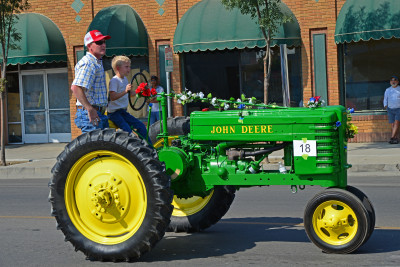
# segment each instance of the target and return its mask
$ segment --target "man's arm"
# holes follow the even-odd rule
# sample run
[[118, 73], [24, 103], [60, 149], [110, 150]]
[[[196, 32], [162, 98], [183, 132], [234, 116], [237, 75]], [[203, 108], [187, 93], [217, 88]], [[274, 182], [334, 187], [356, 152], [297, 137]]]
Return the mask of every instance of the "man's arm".
[[96, 109], [91, 105], [87, 99], [82, 87], [76, 85], [72, 85], [71, 87], [71, 91], [72, 91], [74, 95], [83, 106], [88, 112], [89, 121], [94, 125], [97, 125], [99, 120], [100, 120]]

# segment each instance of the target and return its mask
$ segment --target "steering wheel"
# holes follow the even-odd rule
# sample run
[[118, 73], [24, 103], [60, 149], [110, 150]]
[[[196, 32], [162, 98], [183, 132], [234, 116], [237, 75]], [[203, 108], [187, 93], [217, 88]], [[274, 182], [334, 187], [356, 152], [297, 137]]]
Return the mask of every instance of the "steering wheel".
[[[148, 84], [148, 81], [146, 77], [142, 72], [138, 72], [133, 76], [131, 80], [132, 90], [136, 90], [135, 88], [141, 83], [143, 82]], [[137, 95], [133, 104], [132, 101], [131, 97], [128, 98], [129, 100], [130, 107], [134, 110], [137, 111], [141, 110], [144, 106], [146, 102], [146, 98], [144, 97], [139, 97]]]

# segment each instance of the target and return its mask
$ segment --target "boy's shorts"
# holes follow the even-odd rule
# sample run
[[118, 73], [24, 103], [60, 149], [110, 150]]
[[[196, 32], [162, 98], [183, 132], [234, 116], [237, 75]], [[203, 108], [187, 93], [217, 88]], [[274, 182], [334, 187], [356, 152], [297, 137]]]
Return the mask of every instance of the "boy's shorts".
[[397, 120], [400, 121], [400, 108], [393, 109], [389, 108], [387, 108], [388, 117], [389, 121], [389, 123], [394, 123], [396, 119]]

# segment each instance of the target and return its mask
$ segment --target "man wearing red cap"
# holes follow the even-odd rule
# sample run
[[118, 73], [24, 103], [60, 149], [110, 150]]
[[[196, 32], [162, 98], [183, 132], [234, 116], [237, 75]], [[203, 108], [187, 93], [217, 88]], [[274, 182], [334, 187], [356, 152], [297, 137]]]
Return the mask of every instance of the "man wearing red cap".
[[88, 132], [99, 128], [103, 129], [108, 127], [108, 118], [103, 113], [107, 104], [107, 90], [104, 70], [102, 62], [102, 58], [105, 54], [106, 50], [106, 45], [105, 41], [111, 38], [109, 35], [103, 35], [99, 30], [93, 30], [85, 34], [84, 43], [88, 51], [84, 57], [75, 65], [75, 78], [71, 86], [71, 90], [77, 99], [77, 112], [75, 118], [75, 123], [77, 127], [81, 129], [82, 133]]

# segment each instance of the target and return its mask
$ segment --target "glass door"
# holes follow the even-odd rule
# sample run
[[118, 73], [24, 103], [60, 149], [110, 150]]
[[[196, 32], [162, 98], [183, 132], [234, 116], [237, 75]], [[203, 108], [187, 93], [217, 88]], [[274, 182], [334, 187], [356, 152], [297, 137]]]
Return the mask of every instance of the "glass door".
[[63, 70], [43, 70], [45, 71], [25, 72], [21, 73], [23, 120], [23, 138], [25, 143], [69, 142], [71, 138], [69, 104], [69, 98], [68, 79], [67, 72]]
[[22, 78], [22, 91], [23, 103], [24, 139], [25, 143], [48, 143], [48, 132], [46, 120], [46, 107], [45, 90], [44, 83], [45, 85], [44, 76], [42, 73], [21, 74]]
[[69, 94], [68, 75], [65, 71], [61, 73], [47, 73], [48, 102], [48, 110], [49, 132], [49, 142], [67, 142], [71, 141], [71, 126], [70, 117], [69, 98]]

